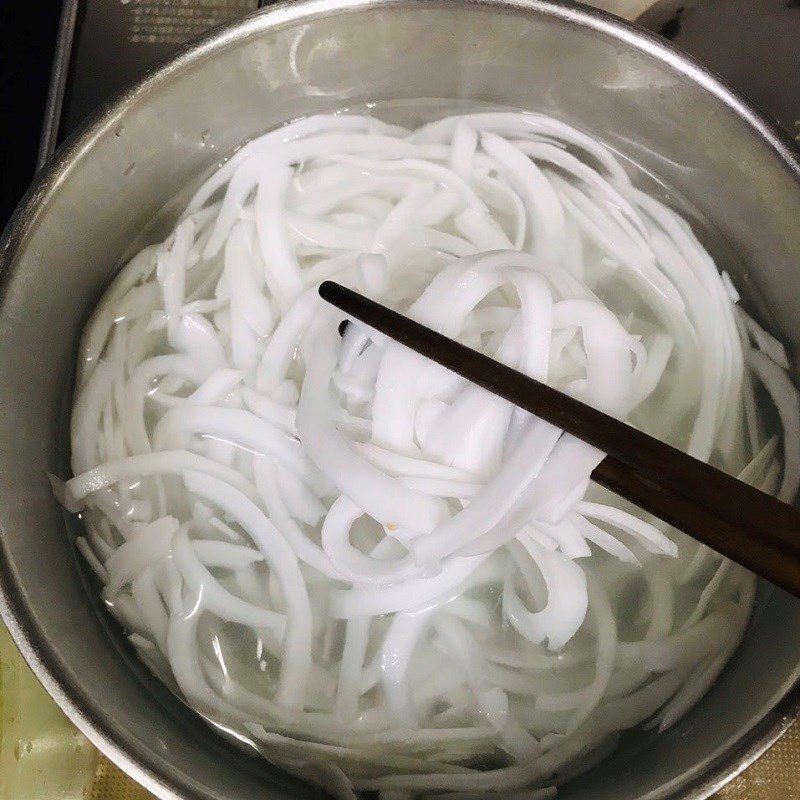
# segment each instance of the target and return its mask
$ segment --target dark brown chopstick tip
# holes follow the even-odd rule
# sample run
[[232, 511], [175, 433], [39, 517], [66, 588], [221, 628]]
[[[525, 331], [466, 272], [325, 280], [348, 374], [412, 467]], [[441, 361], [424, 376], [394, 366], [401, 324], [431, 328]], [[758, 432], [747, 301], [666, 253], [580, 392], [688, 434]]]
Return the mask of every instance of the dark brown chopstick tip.
[[335, 298], [337, 294], [338, 285], [334, 282], [329, 280], [325, 280], [319, 285], [318, 292], [321, 298], [330, 303], [335, 304]]

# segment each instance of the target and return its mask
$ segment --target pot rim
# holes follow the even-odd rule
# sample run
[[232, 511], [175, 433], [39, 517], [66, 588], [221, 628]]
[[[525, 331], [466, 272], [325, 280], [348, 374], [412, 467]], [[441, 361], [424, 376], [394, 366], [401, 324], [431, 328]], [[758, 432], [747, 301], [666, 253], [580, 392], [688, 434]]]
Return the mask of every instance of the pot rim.
[[[105, 104], [71, 134], [37, 175], [20, 202], [0, 238], [0, 305], [15, 258], [34, 229], [41, 210], [60, 185], [69, 178], [73, 165], [91, 149], [96, 140], [125, 116], [126, 108], [193, 63], [269, 29], [304, 20], [374, 8], [402, 6], [426, 7], [469, 6], [538, 14], [563, 21], [615, 38], [657, 59], [721, 101], [775, 153], [795, 179], [800, 191], [800, 159], [788, 134], [749, 105], [734, 89], [687, 53], [653, 33], [603, 11], [564, 0], [412, 0], [284, 0], [216, 30], [187, 45], [175, 58], [149, 73], [133, 87]], [[78, 690], [59, 672], [46, 639], [28, 610], [18, 581], [5, 558], [0, 527], [0, 614], [19, 649], [43, 686], [76, 727], [111, 761], [161, 800], [207, 800], [189, 788], [155, 770], [142, 757], [131, 755], [85, 702]], [[773, 709], [691, 782], [667, 796], [671, 800], [705, 800], [746, 769], [789, 729], [800, 714], [800, 684], [799, 680]]]

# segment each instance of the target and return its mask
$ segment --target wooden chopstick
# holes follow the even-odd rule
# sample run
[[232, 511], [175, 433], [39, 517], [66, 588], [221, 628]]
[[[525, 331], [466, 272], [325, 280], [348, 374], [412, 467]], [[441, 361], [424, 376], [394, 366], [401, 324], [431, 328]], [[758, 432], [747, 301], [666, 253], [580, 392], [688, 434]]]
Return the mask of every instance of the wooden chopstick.
[[318, 290], [323, 299], [379, 332], [605, 452], [608, 456], [593, 470], [592, 479], [729, 558], [800, 597], [800, 514], [799, 510], [623, 422], [430, 329], [401, 314], [332, 281], [324, 281]]

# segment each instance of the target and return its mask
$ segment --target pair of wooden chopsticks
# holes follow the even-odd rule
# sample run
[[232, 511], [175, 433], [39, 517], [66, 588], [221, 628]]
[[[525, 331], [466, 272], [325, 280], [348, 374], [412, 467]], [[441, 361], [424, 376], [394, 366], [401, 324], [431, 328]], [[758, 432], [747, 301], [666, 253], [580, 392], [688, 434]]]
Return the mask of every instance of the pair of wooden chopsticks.
[[318, 289], [322, 298], [370, 327], [608, 454], [593, 472], [592, 479], [729, 558], [800, 597], [800, 511], [703, 462], [616, 419], [418, 323], [337, 283], [325, 280]]

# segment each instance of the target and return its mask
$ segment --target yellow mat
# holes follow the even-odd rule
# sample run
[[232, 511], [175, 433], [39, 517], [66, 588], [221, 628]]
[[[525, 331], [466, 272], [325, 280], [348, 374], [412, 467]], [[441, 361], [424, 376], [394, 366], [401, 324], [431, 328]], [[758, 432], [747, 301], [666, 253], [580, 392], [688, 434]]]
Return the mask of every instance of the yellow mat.
[[[75, 730], [45, 692], [17, 651], [4, 627], [0, 623], [0, 800], [150, 800], [151, 796], [131, 779], [100, 755], [79, 732]], [[717, 800], [800, 800], [800, 725], [796, 725], [758, 761], [717, 795]]]
[[[800, 800], [800, 725], [795, 725], [786, 735], [752, 766], [717, 794], [715, 800]], [[150, 800], [151, 796], [123, 773], [104, 759], [100, 758], [87, 800]]]
[[105, 758], [99, 758], [95, 772], [87, 794], [87, 800], [151, 800], [152, 796]]
[[[751, 767], [717, 794], [716, 800], [800, 800], [800, 725], [795, 725], [785, 736]], [[87, 796], [87, 800], [150, 800], [151, 796], [117, 768], [101, 757], [98, 762], [94, 778]]]
[[778, 742], [747, 770], [718, 793], [717, 800], [800, 800], [800, 724], [796, 723]]

